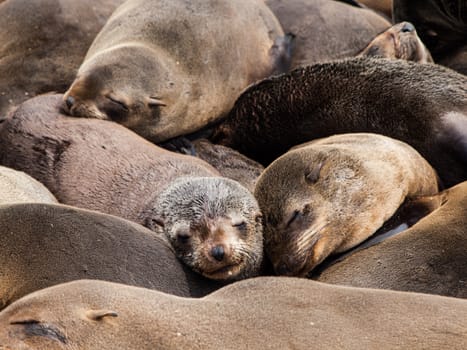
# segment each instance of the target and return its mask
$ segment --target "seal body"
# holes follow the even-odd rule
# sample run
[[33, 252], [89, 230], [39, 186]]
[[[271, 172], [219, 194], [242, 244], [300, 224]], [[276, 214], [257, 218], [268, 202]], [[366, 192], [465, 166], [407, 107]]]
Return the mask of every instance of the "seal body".
[[42, 184], [30, 176], [22, 172], [11, 169], [6, 167], [0, 166], [0, 205], [12, 203], [32, 202], [53, 203], [58, 203], [52, 193]]
[[85, 280], [67, 283], [33, 293], [14, 303], [0, 313], [0, 339], [3, 346], [14, 349], [24, 348], [47, 349], [79, 348], [84, 350], [129, 349], [147, 350], [157, 348], [172, 350], [179, 349], [207, 350], [216, 349], [304, 349], [434, 349], [447, 348], [459, 350], [464, 349], [467, 332], [465, 321], [467, 300], [422, 294], [334, 286], [303, 279], [271, 277], [264, 277], [237, 282], [200, 299], [181, 298], [150, 290], [107, 282]]
[[[60, 113], [61, 95], [35, 97], [21, 105], [12, 116], [3, 122], [0, 131], [0, 163], [26, 172], [46, 185], [61, 203], [99, 211], [128, 219], [156, 230], [162, 225], [163, 231], [169, 235], [171, 227], [161, 219], [161, 209], [157, 204], [161, 193], [170, 196], [171, 185], [178, 180], [183, 180], [185, 184], [183, 195], [190, 199], [197, 193], [210, 191], [210, 195], [197, 202], [197, 216], [191, 217], [193, 225], [200, 225], [203, 233], [197, 246], [186, 242], [185, 248], [198, 257], [191, 266], [198, 271], [204, 271], [197, 264], [217, 270], [225, 268], [225, 275], [217, 274], [217, 278], [233, 278], [244, 270], [257, 271], [261, 260], [255, 253], [262, 255], [261, 225], [256, 225], [261, 215], [254, 196], [238, 183], [221, 177], [216, 170], [200, 159], [167, 151], [149, 142], [122, 126], [112, 122], [68, 117]], [[218, 230], [225, 229], [237, 235], [237, 239], [226, 243], [224, 253], [220, 254], [217, 250], [204, 248], [202, 242], [210, 244], [210, 228], [204, 225], [205, 205], [223, 206], [224, 210], [217, 217], [213, 211], [210, 218]], [[245, 224], [240, 228], [231, 226], [238, 222]], [[231, 253], [236, 255], [235, 262], [229, 259]], [[179, 202], [180, 198], [172, 197], [174, 204]], [[235, 208], [226, 203], [237, 203]], [[181, 211], [192, 209], [180, 207]], [[173, 216], [172, 221], [177, 222], [177, 218]]]
[[113, 216], [68, 206], [38, 203], [0, 205], [0, 310], [12, 302], [31, 292], [57, 284], [84, 278], [104, 280], [153, 289], [180, 296], [202, 296], [219, 287], [220, 283], [208, 280], [195, 273], [179, 262], [166, 238], [132, 222]]
[[402, 22], [392, 26], [384, 32], [375, 37], [363, 50], [358, 56], [371, 57], [379, 57], [397, 59], [402, 59], [422, 63], [433, 62], [433, 60], [430, 53], [418, 36], [414, 26], [408, 22]]
[[35, 95], [51, 91], [64, 92], [72, 82], [89, 46], [112, 12], [124, 0], [44, 0], [40, 1], [18, 0], [0, 1], [0, 16], [2, 20], [0, 26], [0, 100], [0, 119], [4, 118], [9, 110]]
[[293, 50], [291, 68], [309, 65], [314, 63], [355, 56], [377, 35], [391, 26], [391, 23], [381, 16], [370, 10], [349, 5], [338, 1], [318, 0], [267, 0], [265, 1], [279, 20], [285, 32], [290, 32], [294, 34]]
[[72, 116], [113, 120], [120, 123], [153, 142], [162, 142], [171, 138], [193, 132], [224, 116], [232, 106], [236, 98], [246, 86], [275, 72], [281, 61], [283, 45], [287, 45], [280, 24], [262, 0], [219, 1], [207, 0], [193, 2], [184, 0], [131, 0], [126, 2], [115, 11], [90, 48], [75, 80], [64, 97], [64, 104]]
[[378, 134], [344, 134], [314, 141], [292, 150], [279, 158], [266, 168], [258, 180], [254, 193], [264, 216], [264, 230], [265, 252], [271, 261], [277, 274], [305, 276], [331, 254], [345, 251], [357, 245], [377, 231], [396, 211], [406, 198], [436, 194], [438, 190], [436, 173], [428, 163], [411, 147], [399, 141]]
[[464, 282], [467, 277], [467, 230], [467, 182], [463, 182], [441, 193], [433, 199], [440, 202], [438, 208], [408, 229], [378, 244], [359, 251], [330, 266], [313, 278], [326, 283], [350, 285], [357, 287], [377, 288], [437, 294], [461, 298], [467, 298], [467, 287]]
[[400, 60], [387, 60], [367, 58], [353, 58], [344, 60], [314, 65], [297, 69], [288, 74], [264, 80], [248, 88], [239, 98], [226, 119], [216, 127], [211, 141], [231, 147], [264, 164], [268, 164], [292, 146], [317, 138], [339, 133], [360, 132], [374, 132], [404, 141], [412, 146], [424, 156], [436, 170], [447, 187], [467, 179], [467, 77], [437, 65], [416, 63]]

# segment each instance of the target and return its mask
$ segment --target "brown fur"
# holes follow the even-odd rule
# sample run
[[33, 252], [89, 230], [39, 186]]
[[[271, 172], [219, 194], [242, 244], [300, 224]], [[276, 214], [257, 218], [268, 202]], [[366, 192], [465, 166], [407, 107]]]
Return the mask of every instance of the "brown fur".
[[365, 58], [354, 58], [345, 60], [319, 64], [297, 69], [288, 74], [264, 80], [248, 88], [239, 98], [229, 115], [215, 130], [212, 141], [233, 148], [265, 165], [288, 150], [291, 146], [314, 139], [339, 133], [360, 132], [370, 132], [382, 134], [408, 143], [418, 151], [434, 166], [447, 187], [467, 179], [467, 138], [467, 78], [443, 67], [431, 64], [417, 64], [409, 61]]
[[[237, 273], [245, 272], [254, 273], [261, 262], [262, 250], [262, 229], [258, 223], [261, 219], [258, 206], [252, 194], [238, 183], [220, 176], [216, 170], [200, 159], [170, 152], [150, 143], [122, 126], [108, 121], [72, 118], [60, 114], [61, 95], [38, 97], [25, 102], [2, 125], [0, 131], [0, 163], [26, 172], [46, 185], [61, 203], [99, 211], [128, 219], [147, 226], [172, 238], [175, 229], [172, 225], [182, 220], [190, 226], [196, 226], [199, 230], [191, 232], [199, 238], [196, 244], [189, 242], [183, 244], [189, 254], [197, 252], [195, 261], [191, 261], [190, 266], [203, 274], [203, 269], [197, 265], [219, 269], [233, 263]], [[202, 250], [214, 234], [205, 219], [207, 211], [212, 207], [220, 210], [211, 212], [209, 219], [214, 223], [217, 230], [225, 230], [237, 235], [230, 248], [219, 262]], [[183, 197], [175, 198], [172, 193], [178, 191], [180, 182], [184, 185]], [[238, 254], [243, 260], [235, 264], [228, 258]], [[174, 210], [167, 212], [164, 207], [174, 205], [180, 212], [178, 217]], [[234, 242], [242, 245], [242, 251], [233, 246]], [[216, 278], [230, 277], [227, 273]], [[161, 203], [161, 197], [170, 199]], [[170, 242], [176, 247], [176, 239]], [[244, 226], [233, 227], [237, 223]], [[182, 205], [182, 198], [187, 201]]]
[[384, 14], [387, 18], [391, 19], [392, 17], [392, 12], [393, 0], [358, 0], [358, 2], [374, 10]]
[[276, 15], [285, 31], [295, 34], [291, 68], [294, 68], [328, 60], [355, 56], [373, 38], [391, 25], [387, 20], [370, 10], [359, 8], [335, 1], [323, 0], [265, 0], [266, 3]]
[[205, 161], [215, 168], [223, 176], [239, 182], [251, 192], [253, 192], [257, 180], [264, 168], [262, 165], [250, 159], [236, 151], [228, 147], [211, 143], [208, 139], [199, 139], [192, 142], [197, 156], [197, 157]]
[[255, 190], [255, 195], [264, 216], [264, 230], [265, 252], [271, 261], [277, 274], [297, 276], [305, 276], [331, 254], [345, 251], [359, 244], [378, 230], [396, 211], [406, 198], [435, 194], [438, 190], [436, 174], [429, 164], [411, 147], [401, 142], [376, 134], [344, 134], [317, 140], [292, 150], [279, 158], [266, 168], [258, 180]]
[[376, 245], [360, 251], [327, 268], [316, 278], [320, 281], [328, 283], [349, 285], [357, 287], [377, 288], [437, 294], [463, 298], [467, 298], [467, 219], [467, 182], [464, 182], [442, 193], [438, 196], [442, 204], [439, 208], [407, 230]]
[[61, 283], [84, 278], [105, 280], [154, 289], [181, 296], [202, 296], [221, 285], [213, 281], [209, 281], [185, 268], [177, 259], [166, 238], [129, 221], [112, 216], [62, 205], [40, 204], [30, 204], [0, 205], [0, 309], [27, 294], [37, 290]]
[[402, 59], [422, 63], [434, 62], [428, 50], [418, 36], [414, 26], [408, 22], [402, 22], [392, 26], [384, 32], [380, 34], [369, 43], [367, 47], [358, 56], [371, 57], [378, 57], [396, 59]]
[[53, 203], [58, 203], [57, 201], [50, 191], [42, 184], [23, 172], [18, 171], [5, 167], [0, 166], [0, 204], [23, 203], [30, 202]]
[[60, 349], [104, 350], [109, 349], [163, 349], [167, 350], [184, 349], [198, 350], [225, 349], [229, 350], [246, 349], [420, 349], [432, 350], [445, 349], [464, 350], [467, 334], [466, 318], [467, 300], [420, 294], [334, 286], [303, 279], [270, 277], [252, 279], [232, 284], [201, 299], [180, 298], [149, 290], [112, 283], [86, 280], [69, 283], [35, 292], [16, 302], [0, 313], [0, 345], [6, 348], [47, 350]]
[[181, 0], [135, 0], [126, 2], [116, 10], [91, 46], [73, 84], [67, 92], [64, 99], [68, 99], [69, 113], [74, 116], [113, 120], [120, 123], [153, 142], [161, 142], [174, 137], [193, 132], [217, 120], [228, 112], [236, 98], [247, 85], [271, 74], [278, 68], [282, 56], [286, 54], [287, 40], [279, 43], [283, 33], [279, 23], [262, 0], [213, 1], [207, 0], [192, 2]]
[[39, 1], [23, 0], [11, 0], [0, 3], [0, 44], [0, 119], [6, 115], [9, 109], [38, 94], [50, 91], [64, 92], [72, 82], [89, 46], [96, 35], [112, 12], [124, 0], [43, 0]]

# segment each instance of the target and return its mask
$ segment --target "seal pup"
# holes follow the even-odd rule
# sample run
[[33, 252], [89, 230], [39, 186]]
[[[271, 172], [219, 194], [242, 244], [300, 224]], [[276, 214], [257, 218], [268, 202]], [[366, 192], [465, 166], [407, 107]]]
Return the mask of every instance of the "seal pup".
[[30, 176], [23, 172], [14, 170], [6, 167], [0, 166], [0, 205], [12, 203], [30, 202], [53, 203], [59, 203], [56, 199], [45, 186]]
[[36, 203], [20, 203], [22, 204], [0, 205], [0, 310], [12, 302], [31, 292], [61, 283], [85, 278], [104, 280], [153, 289], [184, 297], [203, 296], [223, 285], [219, 282], [209, 280], [193, 272], [178, 260], [172, 248], [164, 235], [158, 235], [138, 224], [114, 216], [63, 205]]
[[410, 228], [378, 244], [359, 251], [326, 268], [313, 278], [326, 283], [349, 285], [357, 287], [376, 288], [436, 294], [461, 298], [467, 298], [467, 233], [467, 182], [463, 182], [437, 195], [434, 199], [440, 202], [439, 207]]
[[321, 0], [265, 0], [266, 4], [270, 7], [280, 22], [285, 32], [294, 34], [291, 69], [329, 60], [355, 56], [377, 35], [391, 26], [391, 23], [381, 16], [370, 10], [357, 7], [337, 1]]
[[371, 57], [377, 57], [407, 60], [422, 63], [434, 63], [430, 53], [418, 36], [414, 26], [409, 22], [402, 22], [394, 25], [373, 39], [362, 51], [358, 56]]
[[[117, 123], [95, 119], [71, 118], [60, 113], [61, 95], [47, 95], [28, 100], [0, 125], [0, 163], [26, 172], [46, 185], [61, 203], [119, 216], [144, 225], [158, 232], [164, 232], [179, 251], [176, 241], [183, 245], [183, 250], [190, 259], [181, 259], [195, 270], [210, 278], [242, 278], [258, 270], [261, 264], [262, 250], [261, 214], [253, 194], [237, 182], [221, 177], [215, 169], [200, 159], [167, 151], [151, 143]], [[189, 229], [178, 230], [182, 218], [164, 210], [166, 206], [174, 205]], [[174, 203], [160, 202], [161, 197], [175, 201]], [[188, 207], [179, 204], [184, 201]], [[158, 203], [164, 203], [163, 209]], [[176, 197], [175, 192], [183, 197]], [[188, 232], [192, 238], [187, 239]]]
[[467, 77], [438, 65], [417, 63], [400, 60], [387, 60], [371, 58], [353, 58], [314, 65], [294, 70], [290, 73], [264, 80], [248, 88], [239, 98], [227, 118], [214, 129], [211, 141], [233, 148], [249, 157], [266, 165], [295, 145], [315, 139], [341, 133], [368, 132], [382, 134], [408, 143], [425, 157], [437, 171], [445, 186], [449, 187], [467, 179]]
[[0, 313], [0, 345], [8, 349], [26, 349], [49, 350], [69, 348], [88, 350], [126, 349], [131, 350], [165, 349], [169, 350], [188, 349], [198, 350], [239, 349], [384, 349], [464, 349], [467, 336], [466, 318], [467, 300], [422, 294], [335, 286], [304, 279], [272, 277], [260, 277], [234, 283], [200, 299], [181, 298], [155, 291], [102, 281], [83, 280], [63, 284], [32, 293], [11, 305]]
[[378, 134], [344, 134], [317, 140], [291, 150], [268, 166], [259, 178], [254, 192], [264, 216], [264, 237], [265, 253], [273, 264], [276, 273], [282, 275], [305, 276], [331, 254], [345, 251], [357, 245], [377, 231], [396, 211], [406, 198], [436, 194], [438, 190], [437, 177], [431, 166], [411, 147], [399, 141]]
[[117, 9], [92, 44], [74, 82], [64, 96], [64, 107], [71, 116], [114, 120], [153, 142], [159, 143], [175, 137], [193, 132], [221, 118], [230, 110], [241, 91], [248, 85], [273, 73], [285, 71], [288, 67], [287, 60], [291, 38], [285, 36], [279, 23], [263, 0], [204, 0], [193, 2], [182, 0], [128, 0]]
[[21, 0], [12, 0], [8, 1], [0, 1], [0, 44], [0, 119], [6, 116], [9, 111], [22, 102], [36, 95], [51, 91], [65, 92], [73, 81], [77, 70], [85, 56], [86, 52], [97, 34], [113, 11], [124, 0], [45, 0], [41, 1]]

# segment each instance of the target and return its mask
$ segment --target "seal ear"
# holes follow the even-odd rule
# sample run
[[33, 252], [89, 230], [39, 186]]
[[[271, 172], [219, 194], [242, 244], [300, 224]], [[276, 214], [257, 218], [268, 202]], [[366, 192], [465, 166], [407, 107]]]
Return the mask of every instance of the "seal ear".
[[103, 310], [105, 309], [101, 310], [88, 310], [86, 313], [86, 317], [94, 321], [101, 321], [103, 318], [108, 317], [118, 317], [118, 315], [115, 311], [107, 310]]
[[305, 179], [307, 183], [312, 184], [316, 183], [319, 180], [320, 172], [323, 166], [324, 162], [321, 162], [315, 165], [306, 173], [305, 174]]
[[148, 105], [149, 107], [166, 106], [166, 104], [160, 99], [156, 97], [149, 97], [148, 100]]

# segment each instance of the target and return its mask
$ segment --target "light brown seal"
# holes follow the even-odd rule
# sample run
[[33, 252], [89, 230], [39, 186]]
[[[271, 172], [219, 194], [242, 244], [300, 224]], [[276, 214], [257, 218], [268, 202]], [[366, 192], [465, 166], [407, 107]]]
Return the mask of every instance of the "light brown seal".
[[370, 10], [357, 7], [336, 1], [322, 0], [265, 0], [266, 3], [271, 9], [279, 20], [285, 32], [292, 32], [295, 36], [293, 47], [291, 68], [295, 68], [319, 62], [355, 56], [377, 35], [391, 26], [391, 23], [381, 16]]
[[43, 0], [39, 1], [23, 0], [0, 1], [0, 56], [0, 119], [4, 117], [10, 109], [35, 95], [51, 91], [65, 92], [72, 82], [81, 63], [92, 41], [112, 12], [124, 0]]
[[27, 294], [37, 290], [61, 283], [84, 278], [111, 281], [153, 289], [180, 296], [201, 296], [221, 286], [218, 282], [206, 279], [190, 270], [178, 260], [165, 236], [157, 234], [137, 224], [117, 217], [68, 206], [37, 203], [0, 205], [0, 309]]
[[358, 0], [358, 2], [376, 11], [384, 14], [388, 19], [392, 19], [392, 14], [393, 0]]
[[[0, 163], [26, 172], [46, 185], [61, 203], [99, 211], [128, 219], [144, 225], [167, 235], [178, 252], [178, 241], [183, 245], [183, 256], [179, 255], [190, 267], [206, 276], [217, 279], [246, 277], [257, 272], [261, 263], [262, 243], [261, 214], [252, 193], [235, 181], [221, 177], [216, 170], [200, 159], [167, 151], [149, 142], [122, 126], [113, 122], [94, 119], [70, 118], [60, 113], [61, 95], [35, 97], [24, 103], [0, 125]], [[172, 205], [184, 216], [178, 218], [174, 212], [166, 212], [165, 208]], [[182, 222], [188, 225], [189, 231], [177, 231], [177, 225]], [[228, 233], [230, 238], [224, 241], [222, 237]]]
[[357, 245], [377, 231], [396, 211], [406, 198], [436, 194], [438, 189], [436, 172], [411, 146], [378, 134], [343, 134], [313, 141], [286, 153], [267, 167], [258, 180], [255, 190], [255, 195], [264, 216], [264, 236], [265, 252], [271, 261], [277, 274], [305, 276], [324, 260], [328, 255], [345, 251]]
[[23, 172], [17, 171], [6, 167], [0, 166], [0, 205], [4, 204], [17, 203], [37, 202], [46, 203], [58, 203], [56, 199], [45, 186], [30, 176]]
[[382, 134], [408, 143], [425, 157], [437, 171], [446, 188], [467, 179], [467, 77], [438, 65], [430, 64], [418, 64], [410, 61], [366, 58], [353, 58], [308, 66], [277, 77], [266, 79], [248, 88], [239, 98], [226, 119], [216, 127], [211, 141], [231, 147], [262, 164], [268, 164], [293, 146], [317, 138], [341, 133], [368, 132]]
[[422, 63], [433, 62], [433, 60], [430, 53], [418, 36], [415, 27], [409, 22], [402, 22], [394, 25], [373, 39], [362, 51], [358, 56], [371, 57], [377, 57], [397, 59], [402, 59]]
[[317, 280], [328, 283], [349, 285], [357, 287], [377, 288], [437, 294], [467, 299], [467, 181], [443, 192], [434, 198], [442, 203], [437, 209], [410, 228], [378, 244], [359, 251], [332, 265], [322, 271], [319, 276], [314, 276]]
[[191, 133], [223, 117], [231, 108], [236, 98], [246, 86], [277, 71], [284, 72], [286, 65], [281, 58], [288, 55], [289, 38], [284, 37], [280, 24], [262, 0], [204, 0], [193, 2], [182, 0], [133, 0], [126, 2], [116, 10], [92, 44], [78, 72], [77, 77], [64, 97], [64, 103], [72, 116], [113, 120], [120, 123], [153, 142], [162, 142], [177, 136]]
[[433, 350], [446, 349], [465, 350], [467, 334], [467, 300], [422, 294], [335, 286], [304, 279], [272, 277], [262, 277], [234, 283], [200, 299], [181, 298], [145, 289], [107, 282], [85, 280], [68, 283], [38, 291], [19, 300], [0, 313], [0, 345], [7, 349], [27, 349], [48, 350], [61, 349], [104, 350], [111, 349], [146, 350], [159, 349], [174, 350], [185, 349], [198, 350], [295, 349], [299, 350], [322, 349], [418, 349]]

